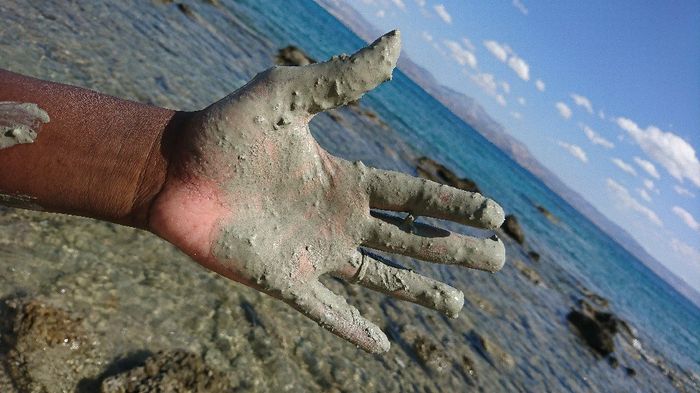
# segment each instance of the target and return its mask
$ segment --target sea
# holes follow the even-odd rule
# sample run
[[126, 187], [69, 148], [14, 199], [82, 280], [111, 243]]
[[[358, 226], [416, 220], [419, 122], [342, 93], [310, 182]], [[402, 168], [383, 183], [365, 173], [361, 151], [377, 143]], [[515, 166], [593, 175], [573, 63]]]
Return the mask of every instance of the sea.
[[[148, 341], [132, 337], [166, 326], [165, 316], [201, 312], [208, 307], [232, 306], [215, 298], [229, 295], [251, 304], [268, 329], [283, 320], [295, 334], [278, 331], [269, 350], [296, 371], [285, 381], [278, 381], [265, 367], [279, 367], [261, 361], [255, 384], [246, 385], [244, 374], [236, 378], [253, 391], [295, 391], [306, 378], [324, 390], [330, 386], [340, 391], [576, 391], [690, 391], [700, 374], [700, 310], [540, 181], [462, 121], [397, 69], [392, 79], [361, 99], [360, 110], [377, 113], [378, 121], [351, 110], [339, 111], [341, 121], [321, 114], [310, 125], [319, 143], [334, 154], [371, 165], [416, 174], [415, 158], [426, 155], [476, 182], [482, 191], [518, 218], [527, 239], [523, 247], [503, 235], [509, 258], [502, 272], [490, 274], [398, 260], [425, 273], [440, 278], [465, 291], [465, 315], [454, 322], [417, 307], [402, 306], [379, 295], [358, 295], [361, 310], [381, 322], [396, 347], [383, 358], [368, 356], [328, 334], [302, 341], [320, 329], [290, 313], [275, 319], [284, 307], [249, 291], [233, 294], [225, 280], [209, 277], [193, 266], [192, 278], [170, 278], [167, 266], [153, 261], [152, 249], [165, 246], [146, 235], [115, 231], [136, 247], [123, 260], [141, 259], [140, 264], [108, 268], [110, 278], [120, 277], [130, 283], [119, 292], [148, 293], [145, 300], [92, 319], [113, 322], [126, 338], [109, 347], [113, 355], [153, 345], [161, 347], [182, 345], [207, 352], [224, 370], [233, 370], [259, 354], [233, 344], [252, 339], [217, 336], [207, 320], [181, 328], [173, 321], [169, 335]], [[272, 65], [276, 49], [294, 44], [319, 61], [340, 53], [350, 53], [367, 44], [312, 0], [120, 1], [118, 2], [48, 1], [25, 5], [0, 2], [4, 23], [0, 30], [0, 67], [59, 81], [76, 84], [140, 101], [184, 109], [198, 109], [241, 86], [257, 72]], [[609, 299], [609, 310], [632, 326], [638, 340], [632, 347], [616, 337], [618, 368], [595, 355], [568, 324], [565, 316], [587, 292]], [[19, 290], [56, 298], [59, 303], [98, 309], [87, 294], [66, 300], [56, 293], [58, 285], [80, 291], [80, 282], [39, 274], [43, 261], [17, 269], [36, 269], [23, 275], [0, 266], [0, 296]], [[447, 366], [432, 367], [416, 353], [415, 336], [427, 336], [439, 348], [432, 353]], [[193, 284], [210, 285], [204, 294], [192, 294], [185, 306], [163, 292]], [[96, 255], [129, 243], [115, 240], [76, 248], [81, 255]], [[155, 290], [138, 280], [129, 280], [132, 269], [144, 269], [163, 283]], [[37, 252], [18, 240], [0, 242], [4, 253]], [[72, 257], [66, 259], [63, 270], [83, 278], [85, 264]], [[540, 274], [541, 284], [534, 283], [513, 266], [524, 265]], [[258, 333], [258, 327], [231, 322], [227, 329]], [[180, 264], [188, 263], [174, 251], [162, 251]], [[557, 219], [554, 223], [537, 209], [542, 205]], [[110, 327], [99, 325], [98, 332], [108, 341]], [[47, 262], [65, 253], [46, 250]], [[438, 222], [452, 230], [469, 233], [469, 229]], [[42, 285], [33, 284], [25, 277], [46, 278]], [[29, 217], [39, 223], [53, 222], [44, 216]], [[85, 232], [95, 233], [96, 223], [86, 223]], [[97, 279], [91, 287], [95, 294], [102, 290]], [[531, 260], [528, 251], [540, 253], [539, 261]], [[370, 302], [379, 302], [378, 311], [370, 311]], [[58, 247], [73, 247], [69, 237]], [[151, 317], [150, 308], [165, 310]], [[208, 330], [206, 338], [196, 335], [199, 330]]]

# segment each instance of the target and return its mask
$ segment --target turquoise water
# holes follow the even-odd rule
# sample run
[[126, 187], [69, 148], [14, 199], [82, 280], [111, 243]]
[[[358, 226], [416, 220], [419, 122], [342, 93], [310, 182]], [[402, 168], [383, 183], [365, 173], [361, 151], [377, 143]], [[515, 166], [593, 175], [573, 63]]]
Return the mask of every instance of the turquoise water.
[[[516, 215], [527, 234], [530, 246], [542, 254], [542, 263], [558, 264], [575, 281], [610, 299], [615, 312], [639, 328], [643, 342], [653, 342], [656, 349], [685, 367], [700, 371], [700, 310], [658, 277], [536, 178], [518, 165], [430, 96], [398, 70], [392, 82], [382, 86], [364, 98], [364, 102], [373, 108], [416, 149], [442, 162], [476, 181], [484, 192], [506, 207], [507, 211]], [[291, 43], [304, 48], [313, 58], [325, 59], [339, 52], [350, 52], [363, 45], [363, 41], [313, 2], [243, 1], [242, 11], [249, 10], [250, 23], [281, 46]], [[562, 221], [555, 227], [536, 209], [536, 205], [543, 205]]]
[[[505, 236], [508, 260], [503, 270], [493, 275], [396, 258], [400, 262], [465, 291], [466, 304], [458, 319], [444, 319], [432, 311], [330, 280], [328, 284], [386, 331], [392, 341], [392, 350], [383, 356], [370, 356], [330, 334], [280, 302], [206, 272], [162, 242], [145, 233], [89, 220], [11, 210], [0, 213], [0, 298], [18, 293], [41, 294], [67, 310], [86, 313], [87, 325], [102, 339], [105, 364], [134, 351], [182, 348], [205, 354], [211, 363], [253, 391], [391, 391], [547, 391], [560, 392], [675, 391], [685, 369], [699, 372], [700, 312], [551, 191], [396, 70], [394, 80], [362, 98], [359, 108], [339, 110], [336, 119], [319, 114], [310, 128], [321, 145], [334, 154], [371, 165], [415, 174], [416, 155], [428, 155], [476, 181], [482, 190], [519, 218], [528, 239], [524, 248]], [[220, 0], [218, 6], [203, 0], [182, 0], [191, 11], [166, 1], [75, 2], [47, 1], [23, 4], [0, 1], [5, 28], [0, 28], [0, 67], [44, 78], [84, 86], [121, 97], [181, 109], [199, 109], [246, 83], [254, 74], [270, 66], [278, 48], [294, 43], [318, 59], [358, 49], [364, 43], [311, 0], [288, 1]], [[570, 329], [565, 316], [586, 289], [610, 299], [612, 310], [636, 328], [647, 358], [618, 335], [615, 354], [621, 365], [617, 370], [595, 356]], [[446, 370], [436, 374], [417, 358], [413, 347], [420, 336], [437, 344], [433, 358], [447, 362]], [[482, 337], [511, 356], [511, 363], [481, 350], [475, 337]], [[527, 266], [542, 277], [539, 285], [526, 278], [517, 267]], [[543, 205], [560, 220], [553, 225], [534, 206]], [[390, 127], [382, 127], [360, 112], [371, 109]], [[527, 258], [529, 249], [543, 255], [539, 263]], [[438, 222], [452, 230], [467, 232], [465, 227]], [[257, 314], [260, 324], [248, 323], [249, 313]], [[629, 376], [622, 366], [634, 368], [637, 376]]]

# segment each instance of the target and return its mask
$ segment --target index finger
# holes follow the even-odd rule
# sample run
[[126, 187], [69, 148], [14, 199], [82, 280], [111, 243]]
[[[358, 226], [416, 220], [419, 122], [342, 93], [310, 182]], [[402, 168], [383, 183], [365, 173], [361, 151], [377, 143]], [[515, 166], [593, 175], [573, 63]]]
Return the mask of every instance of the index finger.
[[498, 229], [504, 221], [504, 211], [496, 202], [479, 194], [462, 190], [425, 179], [416, 178], [406, 174], [398, 172], [369, 168], [365, 178], [367, 183], [370, 199], [370, 207], [378, 209], [409, 212], [415, 215], [426, 216], [443, 219], [486, 229]]

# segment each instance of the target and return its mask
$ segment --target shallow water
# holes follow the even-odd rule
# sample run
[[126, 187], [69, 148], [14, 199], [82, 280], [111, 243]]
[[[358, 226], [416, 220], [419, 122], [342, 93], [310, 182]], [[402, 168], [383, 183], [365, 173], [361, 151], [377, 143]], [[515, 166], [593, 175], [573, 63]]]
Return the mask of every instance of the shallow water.
[[[165, 242], [144, 232], [86, 219], [9, 209], [0, 212], [0, 298], [24, 294], [33, 295], [85, 317], [85, 324], [98, 336], [104, 367], [132, 353], [182, 347], [203, 354], [212, 365], [224, 371], [241, 390], [264, 391], [480, 391], [675, 391], [672, 381], [618, 336], [616, 340], [620, 364], [637, 370], [635, 378], [597, 358], [568, 327], [565, 317], [585, 286], [611, 299], [613, 310], [633, 324], [650, 356], [667, 358], [668, 366], [681, 376], [684, 369], [697, 371], [699, 314], [571, 208], [399, 73], [393, 82], [364, 98], [360, 107], [376, 111], [389, 128], [350, 109], [338, 110], [339, 122], [320, 114], [311, 126], [319, 142], [334, 154], [380, 167], [415, 173], [414, 158], [426, 154], [476, 180], [482, 190], [518, 216], [528, 237], [525, 249], [505, 237], [510, 262], [497, 274], [454, 269], [397, 258], [399, 262], [465, 290], [466, 306], [458, 319], [448, 320], [437, 313], [329, 279], [327, 284], [388, 332], [393, 348], [384, 356], [368, 355], [332, 335], [279, 302], [205, 271]], [[26, 5], [0, 3], [0, 67], [30, 75], [91, 88], [109, 94], [178, 109], [198, 109], [224, 96], [271, 64], [278, 48], [295, 43], [317, 59], [359, 48], [361, 41], [311, 1], [185, 2], [186, 8], [156, 0], [108, 3], [44, 1]], [[434, 343], [433, 362], [427, 366], [416, 360], [416, 342]], [[541, 275], [543, 285], [534, 285], [515, 267], [518, 259]], [[535, 204], [545, 205], [561, 222], [551, 224], [535, 208]], [[531, 261], [525, 253], [532, 248], [543, 255], [539, 263]], [[483, 351], [479, 335], [501, 350]]]

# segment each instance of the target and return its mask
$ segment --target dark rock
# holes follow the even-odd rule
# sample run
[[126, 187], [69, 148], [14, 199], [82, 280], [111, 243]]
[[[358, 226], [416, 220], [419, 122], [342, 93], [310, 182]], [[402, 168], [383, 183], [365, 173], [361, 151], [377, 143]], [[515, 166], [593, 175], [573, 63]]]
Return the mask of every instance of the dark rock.
[[73, 391], [81, 380], [99, 374], [99, 358], [96, 348], [96, 341], [84, 328], [81, 319], [73, 316], [65, 311], [37, 300], [16, 299], [5, 302], [6, 311], [3, 316], [4, 331], [3, 338], [3, 347], [8, 349], [5, 366], [14, 385], [19, 391], [47, 393]]
[[473, 359], [465, 354], [463, 354], [461, 360], [461, 365], [463, 373], [473, 379], [478, 379], [478, 375], [476, 369], [475, 363]]
[[439, 373], [446, 371], [450, 365], [450, 360], [444, 348], [428, 337], [423, 335], [417, 335], [417, 336], [413, 343], [413, 349], [419, 361], [426, 367]]
[[555, 217], [549, 210], [544, 207], [540, 205], [536, 206], [536, 207], [540, 213], [542, 213], [550, 222], [555, 223], [555, 224], [559, 222], [558, 218]]
[[118, 375], [107, 378], [101, 384], [101, 393], [158, 393], [162, 392], [175, 393], [214, 393], [231, 391], [232, 387], [224, 374], [210, 368], [201, 356], [181, 350], [161, 351], [146, 360], [144, 365]]
[[530, 251], [529, 250], [528, 255], [533, 261], [538, 262], [539, 262], [540, 258], [540, 254], [534, 251]]
[[350, 108], [356, 112], [361, 115], [363, 115], [372, 122], [376, 124], [385, 129], [389, 129], [389, 125], [381, 119], [377, 113], [371, 110], [362, 110], [356, 107], [351, 106]]
[[179, 11], [181, 12], [189, 18], [195, 18], [195, 14], [191, 7], [189, 5], [182, 3], [177, 3], [176, 5]]
[[619, 367], [619, 363], [618, 359], [614, 356], [609, 356], [607, 359], [609, 365], [613, 368], [617, 368]]
[[503, 224], [501, 228], [505, 231], [504, 232], [520, 244], [524, 244], [525, 236], [520, 226], [516, 217], [512, 215], [507, 215]]
[[335, 110], [330, 110], [325, 112], [332, 120], [338, 123], [342, 122], [343, 120], [342, 116]]
[[503, 370], [509, 370], [515, 368], [515, 361], [513, 357], [493, 341], [473, 330], [472, 330], [464, 336], [470, 343], [474, 350], [478, 353], [494, 367]]
[[479, 193], [481, 192], [475, 182], [470, 179], [458, 177], [453, 171], [432, 159], [427, 157], [422, 157], [418, 159], [417, 171], [419, 176], [439, 183], [444, 184], [467, 191]]
[[310, 57], [302, 50], [295, 46], [291, 45], [286, 47], [279, 50], [277, 55], [275, 59], [276, 64], [284, 66], [302, 66], [312, 64], [317, 62], [316, 60]]
[[629, 367], [625, 367], [625, 371], [627, 375], [627, 376], [634, 377], [635, 377], [637, 373], [635, 369]]
[[580, 310], [573, 309], [567, 316], [567, 320], [575, 327], [589, 346], [602, 356], [606, 356], [615, 351], [613, 337], [618, 332], [618, 318], [611, 313], [597, 310], [588, 303], [582, 300], [580, 303]]
[[605, 298], [595, 293], [584, 287], [582, 287], [581, 290], [584, 295], [588, 300], [592, 302], [598, 306], [603, 308], [607, 308], [609, 305], [609, 301]]
[[520, 273], [535, 285], [542, 285], [542, 279], [540, 275], [533, 269], [526, 265], [523, 261], [519, 260], [514, 260], [513, 265], [516, 269], [520, 271]]

